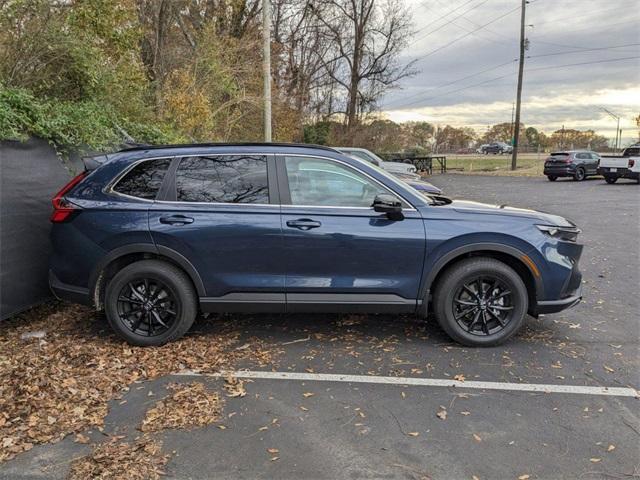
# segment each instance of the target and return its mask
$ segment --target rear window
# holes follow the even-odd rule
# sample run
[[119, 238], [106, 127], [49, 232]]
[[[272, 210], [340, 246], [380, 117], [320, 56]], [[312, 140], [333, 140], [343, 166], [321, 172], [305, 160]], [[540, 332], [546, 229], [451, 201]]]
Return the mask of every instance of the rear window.
[[121, 179], [113, 188], [115, 192], [134, 197], [151, 200], [155, 199], [164, 179], [164, 176], [172, 160], [167, 158], [165, 159], [157, 159], [145, 161], [138, 164]]
[[625, 151], [624, 155], [627, 156], [636, 156], [640, 155], [640, 148], [636, 147], [632, 147], [634, 148], [627, 148]]
[[175, 176], [177, 200], [183, 202], [239, 203], [260, 204], [269, 204], [267, 166], [266, 156], [230, 155], [207, 157], [190, 157], [182, 159]]
[[551, 156], [554, 157], [568, 157], [569, 155], [569, 153], [559, 152], [558, 152], [551, 153]]

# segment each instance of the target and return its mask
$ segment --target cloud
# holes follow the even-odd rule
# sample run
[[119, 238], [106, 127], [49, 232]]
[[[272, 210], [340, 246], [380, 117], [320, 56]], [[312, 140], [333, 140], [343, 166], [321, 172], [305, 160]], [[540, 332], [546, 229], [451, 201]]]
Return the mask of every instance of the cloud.
[[[633, 118], [640, 113], [640, 60], [627, 57], [640, 57], [640, 32], [637, 28], [640, 18], [636, 0], [618, 0], [614, 6], [607, 0], [566, 0], [562, 1], [532, 0], [527, 8], [527, 36], [530, 40], [523, 93], [522, 122], [549, 131], [559, 128], [592, 128], [610, 137], [615, 136], [615, 121], [601, 110], [601, 106], [607, 107], [622, 117], [621, 126], [628, 137], [635, 136]], [[436, 123], [473, 126], [480, 130], [490, 124], [511, 121], [512, 104], [515, 99], [520, 10], [504, 15], [514, 8], [514, 2], [506, 0], [470, 3], [460, 0], [450, 3], [443, 0], [424, 0], [411, 3], [418, 31], [403, 60], [417, 59], [419, 74], [402, 82], [401, 89], [390, 92], [380, 105], [389, 118], [399, 121], [422, 119]], [[621, 48], [601, 49], [605, 47], [638, 44]], [[460, 18], [459, 13], [467, 11], [474, 6], [478, 6]], [[478, 27], [493, 22], [485, 28]]]

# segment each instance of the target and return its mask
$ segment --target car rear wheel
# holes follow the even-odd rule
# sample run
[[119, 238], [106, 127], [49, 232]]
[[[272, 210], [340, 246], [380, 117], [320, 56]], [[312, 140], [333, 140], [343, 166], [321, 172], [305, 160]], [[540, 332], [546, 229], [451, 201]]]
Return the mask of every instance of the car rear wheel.
[[491, 258], [470, 258], [457, 263], [447, 270], [435, 290], [433, 300], [436, 316], [440, 325], [451, 338], [464, 345], [478, 347], [488, 347], [503, 343], [517, 332], [523, 324], [528, 307], [528, 296], [526, 286], [518, 274], [510, 266]]
[[547, 177], [549, 181], [553, 181], [552, 182], [557, 180], [557, 177], [552, 175], [548, 175]]
[[179, 338], [185, 334], [194, 322], [197, 312], [197, 297], [190, 279], [182, 270], [166, 262], [155, 260], [143, 260], [129, 265], [116, 274], [107, 286], [105, 297], [105, 308], [107, 320], [115, 333], [131, 344], [141, 346], [158, 346]]
[[603, 178], [605, 178], [605, 180], [608, 184], [612, 184], [616, 183], [617, 179], [619, 179], [615, 176], [607, 175]]
[[585, 180], [586, 176], [586, 174], [584, 168], [580, 167], [579, 166], [576, 170], [576, 171], [574, 174], [574, 180], [577, 181], [581, 181]]

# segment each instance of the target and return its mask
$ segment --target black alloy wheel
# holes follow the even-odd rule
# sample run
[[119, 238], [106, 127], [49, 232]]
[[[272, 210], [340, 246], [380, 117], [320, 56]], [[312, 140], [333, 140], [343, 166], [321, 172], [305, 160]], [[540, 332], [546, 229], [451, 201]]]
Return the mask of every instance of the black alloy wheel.
[[432, 303], [436, 319], [445, 332], [454, 340], [464, 345], [476, 347], [489, 347], [501, 344], [514, 335], [523, 325], [529, 302], [529, 292], [523, 280], [515, 270], [500, 260], [488, 257], [472, 257], [456, 262], [439, 275], [433, 292]]
[[117, 309], [118, 317], [125, 327], [133, 333], [149, 337], [161, 335], [168, 331], [175, 323], [180, 313], [180, 305], [170, 288], [161, 281], [151, 278], [141, 278], [130, 281], [122, 288], [118, 297]]
[[586, 174], [584, 168], [580, 167], [578, 167], [574, 175], [574, 180], [577, 181], [581, 181], [585, 180], [586, 176]]
[[198, 310], [198, 296], [190, 277], [177, 266], [158, 259], [148, 259], [135, 262], [124, 267], [107, 282], [105, 293], [105, 311], [107, 320], [114, 332], [131, 344], [141, 346], [158, 346], [182, 337], [189, 329], [195, 320]]
[[548, 175], [547, 177], [549, 181], [553, 182], [557, 180], [557, 177], [553, 175]]
[[511, 314], [514, 309], [511, 290], [498, 278], [484, 275], [466, 281], [457, 291], [454, 298], [454, 317], [459, 326], [468, 333], [475, 335], [486, 336], [495, 334], [506, 327], [511, 320]]

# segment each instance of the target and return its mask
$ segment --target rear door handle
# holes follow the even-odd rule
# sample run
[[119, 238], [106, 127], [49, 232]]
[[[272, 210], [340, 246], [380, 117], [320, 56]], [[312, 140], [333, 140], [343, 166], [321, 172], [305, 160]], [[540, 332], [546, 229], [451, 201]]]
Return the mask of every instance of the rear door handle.
[[193, 218], [180, 215], [172, 215], [168, 216], [160, 217], [159, 221], [163, 224], [180, 225], [190, 224], [194, 222]]
[[296, 228], [305, 231], [309, 230], [313, 228], [317, 228], [321, 226], [321, 222], [308, 219], [298, 219], [296, 220], [290, 220], [286, 222], [287, 226], [292, 228]]

